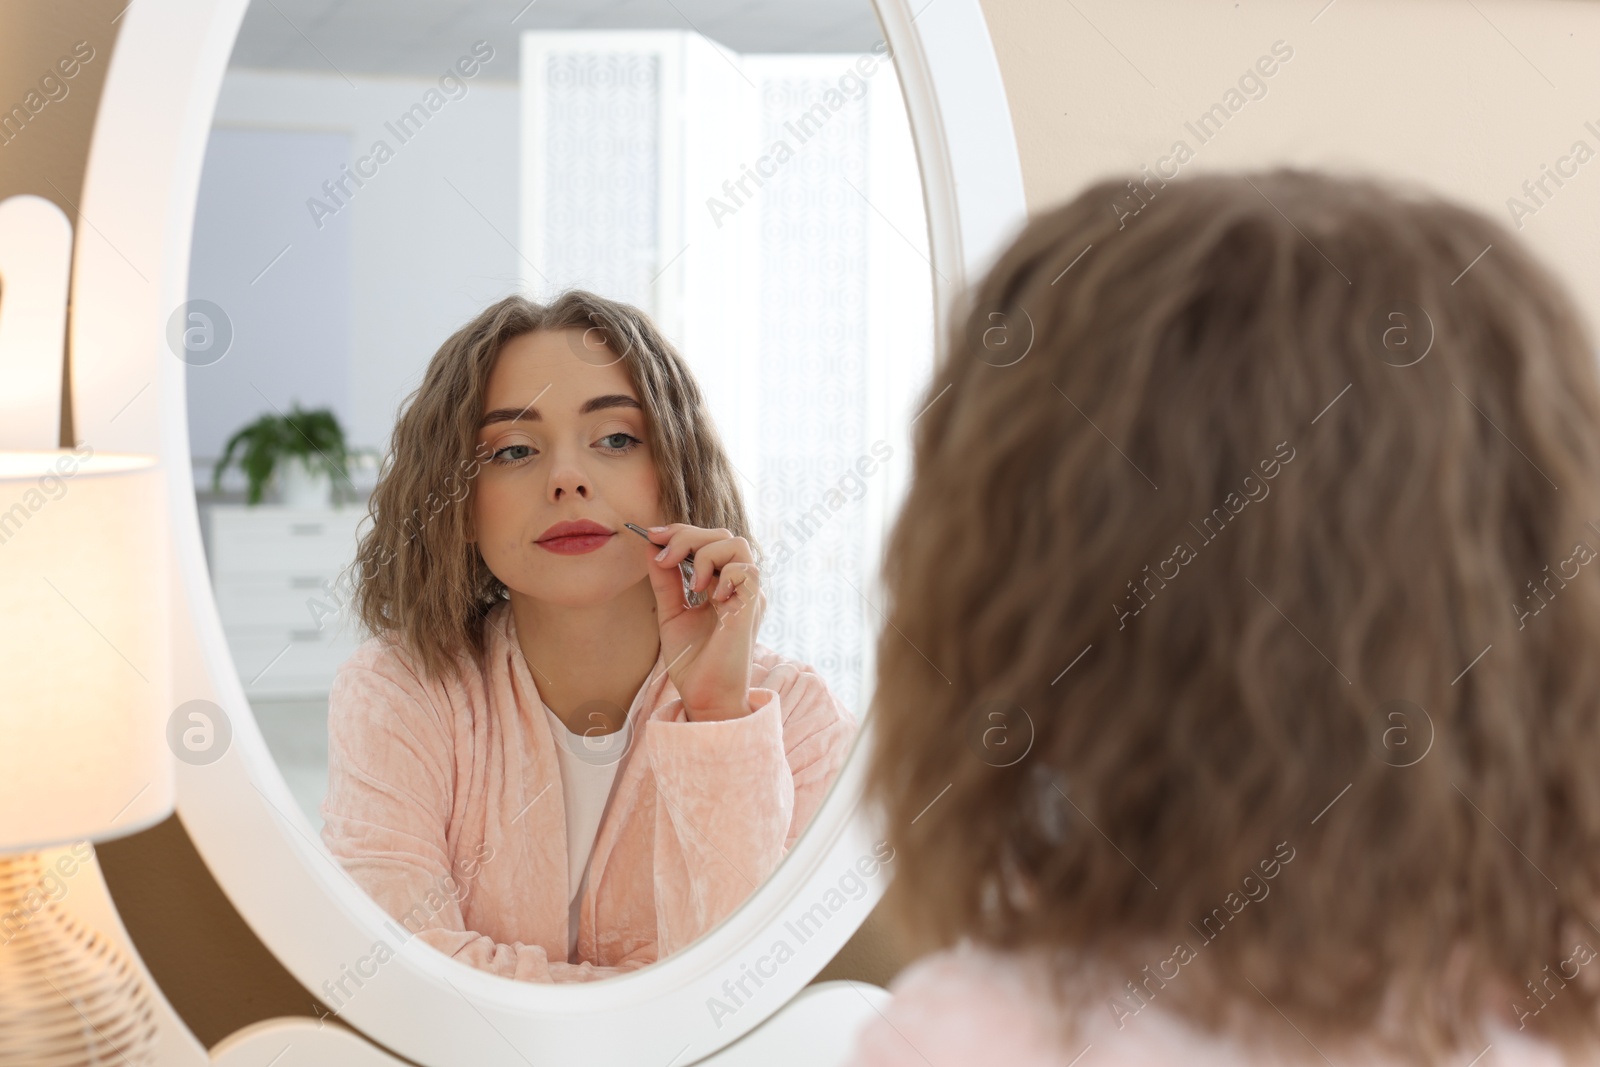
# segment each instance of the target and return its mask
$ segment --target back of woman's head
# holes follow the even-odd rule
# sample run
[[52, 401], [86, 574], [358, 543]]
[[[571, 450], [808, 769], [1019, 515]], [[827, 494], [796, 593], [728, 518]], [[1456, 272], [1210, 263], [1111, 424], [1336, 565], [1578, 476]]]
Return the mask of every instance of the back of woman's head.
[[1106, 180], [1031, 223], [972, 295], [916, 422], [913, 483], [889, 542], [869, 797], [883, 807], [898, 869], [889, 900], [912, 949], [926, 951], [967, 936], [999, 948], [1048, 947], [1081, 971], [1092, 960], [1123, 1000], [1103, 1006], [1122, 1024], [1153, 998], [1208, 1026], [1282, 1013], [1312, 1037], [1386, 1030], [1417, 1057], [1477, 1036], [1473, 1021], [1486, 1003], [1531, 1029], [1570, 1041], [1597, 1035], [1600, 886], [1600, 572], [1600, 399], [1590, 338], [1564, 290], [1504, 226], [1445, 200], [1369, 180], [1279, 170], [1144, 186]]

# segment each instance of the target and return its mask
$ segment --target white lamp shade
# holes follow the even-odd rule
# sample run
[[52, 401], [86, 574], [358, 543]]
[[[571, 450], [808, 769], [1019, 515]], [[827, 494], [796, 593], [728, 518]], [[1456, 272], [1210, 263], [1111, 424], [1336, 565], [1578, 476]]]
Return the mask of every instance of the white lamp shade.
[[173, 811], [173, 762], [164, 735], [172, 708], [166, 491], [163, 474], [151, 456], [95, 455], [88, 444], [73, 450], [0, 453], [0, 852], [26, 851], [73, 840], [115, 838], [157, 822]]

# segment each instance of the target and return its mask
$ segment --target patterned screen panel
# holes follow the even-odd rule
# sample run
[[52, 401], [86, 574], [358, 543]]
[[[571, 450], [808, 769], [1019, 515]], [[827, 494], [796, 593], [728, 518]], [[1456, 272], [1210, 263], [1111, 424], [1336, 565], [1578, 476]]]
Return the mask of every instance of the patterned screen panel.
[[868, 584], [864, 513], [851, 499], [859, 480], [841, 485], [841, 478], [866, 451], [868, 203], [856, 190], [868, 187], [868, 112], [865, 95], [836, 110], [813, 110], [838, 75], [828, 76], [778, 76], [760, 79], [762, 146], [784, 141], [796, 154], [765, 181], [759, 206], [759, 315], [761, 402], [765, 428], [754, 518], [758, 537], [771, 556], [781, 542], [793, 552], [786, 562], [762, 571], [769, 602], [761, 642], [818, 668], [845, 705], [860, 710], [864, 603], [843, 577], [864, 591]]
[[551, 53], [546, 64], [545, 227], [540, 268], [555, 289], [580, 286], [653, 312], [650, 283], [657, 272], [659, 190], [661, 58], [648, 52], [582, 52]]

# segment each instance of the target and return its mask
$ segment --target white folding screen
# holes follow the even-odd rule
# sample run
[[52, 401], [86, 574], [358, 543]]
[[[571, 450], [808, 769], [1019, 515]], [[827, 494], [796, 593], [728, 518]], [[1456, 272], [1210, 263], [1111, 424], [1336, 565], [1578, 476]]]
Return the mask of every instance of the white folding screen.
[[741, 481], [756, 537], [765, 550], [764, 584], [770, 601], [759, 640], [822, 671], [840, 700], [864, 715], [878, 615], [876, 546], [905, 486], [911, 404], [932, 365], [932, 282], [918, 169], [892, 63], [878, 51], [854, 55], [735, 55], [694, 33], [673, 31], [528, 32], [523, 38], [523, 235], [525, 288], [538, 298], [577, 285], [635, 304], [650, 314], [692, 365]]

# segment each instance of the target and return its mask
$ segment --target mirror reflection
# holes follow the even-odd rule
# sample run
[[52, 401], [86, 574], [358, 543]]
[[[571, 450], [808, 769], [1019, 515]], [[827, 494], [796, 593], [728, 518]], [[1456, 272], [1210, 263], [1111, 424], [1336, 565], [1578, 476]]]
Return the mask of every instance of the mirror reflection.
[[339, 867], [396, 921], [389, 928], [468, 965], [529, 982], [589, 981], [636, 970], [688, 945], [727, 917], [779, 867], [834, 785], [863, 721], [880, 600], [874, 586], [884, 528], [903, 489], [912, 400], [931, 369], [933, 284], [919, 176], [893, 65], [868, 0], [797, 6], [774, 2], [416, 3], [267, 0], [250, 6], [220, 94], [199, 191], [187, 303], [174, 314], [167, 339], [185, 361], [197, 497], [219, 615], [251, 709], [299, 811]]

